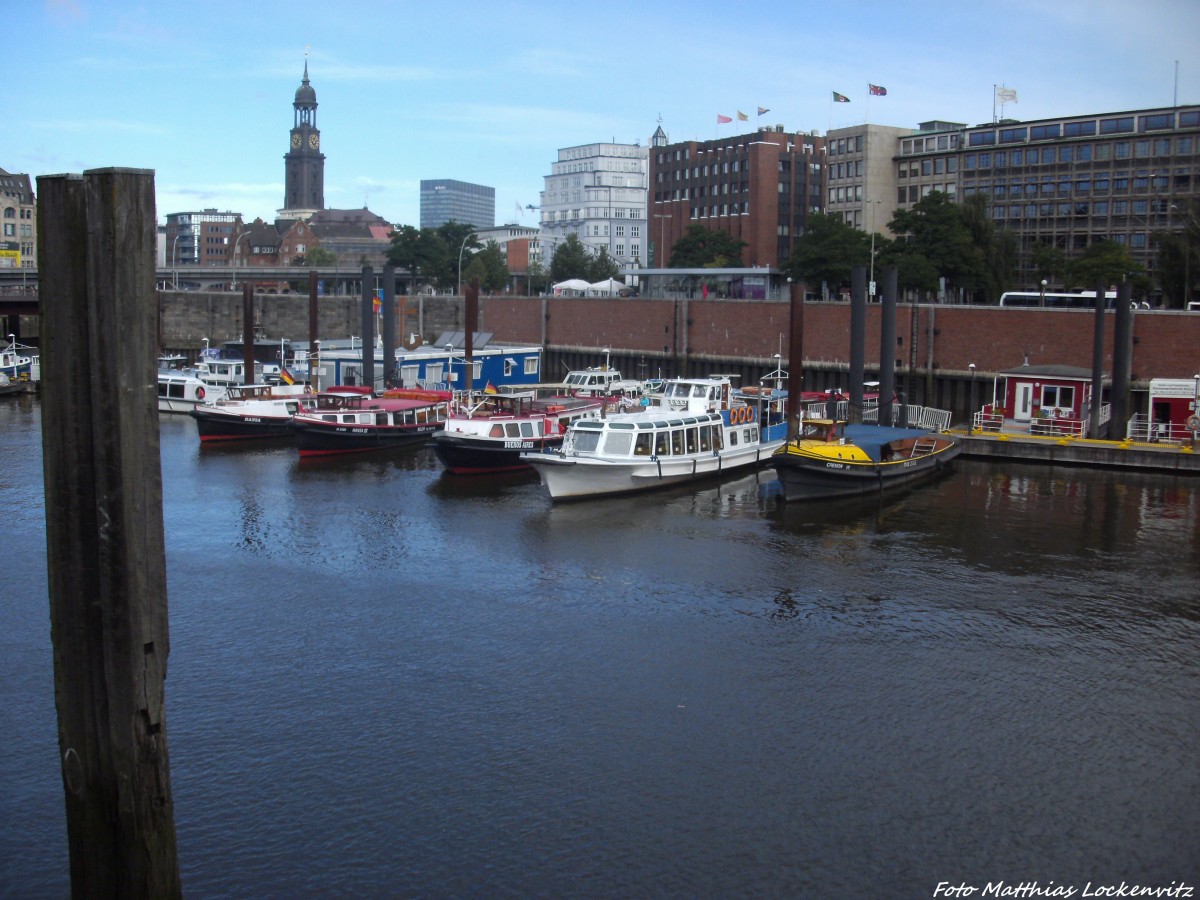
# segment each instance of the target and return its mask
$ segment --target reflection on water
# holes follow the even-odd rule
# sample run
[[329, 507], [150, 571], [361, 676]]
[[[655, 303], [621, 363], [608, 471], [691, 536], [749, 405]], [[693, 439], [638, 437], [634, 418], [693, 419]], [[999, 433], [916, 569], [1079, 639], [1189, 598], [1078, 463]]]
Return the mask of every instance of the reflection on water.
[[[302, 463], [286, 444], [202, 452], [187, 416], [161, 419], [172, 648], [167, 689], [172, 774], [185, 890], [196, 896], [402, 895], [407, 896], [930, 896], [939, 881], [1136, 882], [1196, 881], [1200, 796], [1194, 750], [1200, 740], [1200, 555], [1196, 481], [1101, 471], [1009, 467], [958, 459], [953, 475], [882, 499], [783, 504], [771, 472], [640, 496], [551, 505], [532, 471], [490, 478], [446, 476], [428, 447]], [[0, 831], [0, 895], [57, 896], [68, 890], [46, 606], [38, 405], [0, 404], [9, 567], [0, 597], [0, 704], [7, 741], [0, 777], [21, 826]]]

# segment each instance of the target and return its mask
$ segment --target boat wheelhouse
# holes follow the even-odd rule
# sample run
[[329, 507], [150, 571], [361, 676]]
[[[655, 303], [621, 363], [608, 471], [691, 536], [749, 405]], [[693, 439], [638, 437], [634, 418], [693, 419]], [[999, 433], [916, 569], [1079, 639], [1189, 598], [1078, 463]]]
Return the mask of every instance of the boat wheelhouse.
[[[608, 414], [599, 419], [583, 419], [572, 424], [558, 452], [521, 454], [523, 459], [535, 468], [553, 500], [589, 497], [650, 490], [765, 463], [786, 438], [786, 422], [768, 422], [764, 403], [754, 404], [736, 398], [729, 376], [669, 380], [660, 394], [644, 398], [645, 406], [634, 406], [639, 411]], [[775, 400], [784, 400], [781, 391]]]
[[225, 395], [226, 387], [218, 385], [209, 385], [195, 374], [194, 370], [187, 369], [159, 368], [157, 377], [158, 407], [159, 412], [178, 413], [189, 413], [198, 405], [208, 402], [213, 402]]

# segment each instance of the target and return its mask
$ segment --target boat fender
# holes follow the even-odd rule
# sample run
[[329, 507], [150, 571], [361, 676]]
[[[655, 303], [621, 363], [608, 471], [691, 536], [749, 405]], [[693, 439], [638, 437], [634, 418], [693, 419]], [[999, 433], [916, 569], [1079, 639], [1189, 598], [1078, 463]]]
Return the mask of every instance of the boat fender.
[[205, 397], [205, 390], [203, 386], [201, 386], [196, 389], [196, 396], [198, 400], [203, 400]]

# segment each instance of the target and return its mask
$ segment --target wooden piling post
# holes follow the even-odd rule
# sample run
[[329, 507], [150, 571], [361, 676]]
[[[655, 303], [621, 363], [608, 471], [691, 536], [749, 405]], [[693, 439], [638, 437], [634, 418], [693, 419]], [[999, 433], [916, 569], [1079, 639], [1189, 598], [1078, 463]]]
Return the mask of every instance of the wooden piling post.
[[169, 648], [156, 373], [155, 217], [153, 172], [133, 169], [104, 169], [38, 178], [38, 247], [43, 296], [55, 298], [41, 306], [42, 419], [48, 574], [60, 756], [65, 795], [72, 890], [75, 897], [161, 898], [181, 896], [164, 716], [164, 685]]

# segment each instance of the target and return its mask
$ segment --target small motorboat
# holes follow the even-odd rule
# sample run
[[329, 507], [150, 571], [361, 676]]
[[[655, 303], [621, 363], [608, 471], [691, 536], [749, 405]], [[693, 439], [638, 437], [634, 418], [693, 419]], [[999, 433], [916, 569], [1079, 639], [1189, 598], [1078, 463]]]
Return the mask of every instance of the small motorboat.
[[962, 444], [953, 438], [928, 429], [892, 427], [866, 424], [852, 424], [832, 419], [812, 419], [804, 421], [805, 435], [787, 443], [772, 454], [770, 465], [775, 469], [785, 500], [803, 500], [869, 494], [909, 484], [940, 473], [962, 451]]

